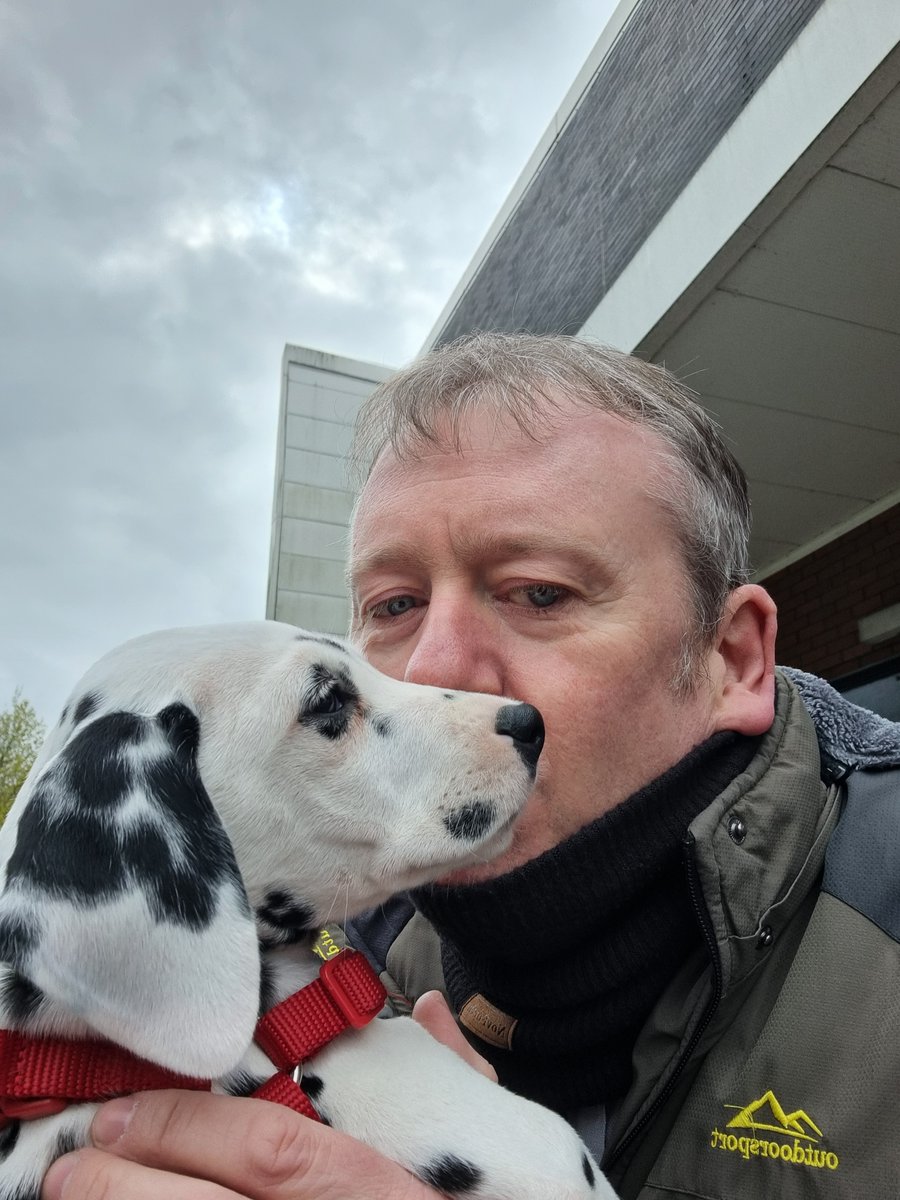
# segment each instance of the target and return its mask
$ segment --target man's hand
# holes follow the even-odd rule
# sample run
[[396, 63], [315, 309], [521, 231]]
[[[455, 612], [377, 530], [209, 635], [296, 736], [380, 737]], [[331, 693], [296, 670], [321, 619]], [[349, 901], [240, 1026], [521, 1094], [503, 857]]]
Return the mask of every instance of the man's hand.
[[[399, 1167], [349, 1136], [302, 1117], [281, 1106], [261, 1101], [191, 1092], [165, 1091], [113, 1100], [98, 1111], [92, 1126], [93, 1146], [66, 1156], [52, 1166], [43, 1183], [42, 1200], [171, 1200], [434, 1200], [437, 1194]], [[492, 1075], [491, 1068], [466, 1043], [439, 993], [429, 993], [416, 1005], [415, 1020], [485, 1074]]]
[[412, 1017], [434, 1038], [456, 1052], [467, 1064], [495, 1082], [497, 1078], [496, 1072], [489, 1062], [470, 1046], [461, 1032], [442, 994], [437, 991], [430, 991], [422, 995], [415, 1005]]
[[401, 1168], [349, 1137], [280, 1106], [263, 1101], [167, 1090], [114, 1100], [100, 1109], [92, 1126], [93, 1147], [65, 1156], [52, 1166], [45, 1179], [41, 1200], [210, 1200], [370, 1200], [435, 1200], [436, 1194]]

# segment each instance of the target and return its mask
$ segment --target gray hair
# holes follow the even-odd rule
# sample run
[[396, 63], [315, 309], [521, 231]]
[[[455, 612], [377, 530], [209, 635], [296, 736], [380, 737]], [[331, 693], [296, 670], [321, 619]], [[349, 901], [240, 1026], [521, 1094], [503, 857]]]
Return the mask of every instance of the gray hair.
[[662, 367], [602, 345], [571, 337], [479, 332], [430, 351], [384, 383], [364, 402], [358, 417], [350, 459], [359, 484], [388, 445], [399, 458], [414, 457], [417, 446], [447, 441], [447, 427], [457, 450], [467, 414], [476, 409], [494, 411], [500, 418], [512, 418], [526, 434], [540, 441], [542, 428], [560, 406], [573, 399], [631, 422], [658, 435], [661, 445], [657, 469], [651, 472], [650, 490], [674, 522], [686, 569], [694, 614], [676, 684], [679, 691], [691, 688], [698, 651], [709, 645], [731, 591], [749, 578], [750, 508], [745, 474], [724, 441], [717, 424], [683, 384]]

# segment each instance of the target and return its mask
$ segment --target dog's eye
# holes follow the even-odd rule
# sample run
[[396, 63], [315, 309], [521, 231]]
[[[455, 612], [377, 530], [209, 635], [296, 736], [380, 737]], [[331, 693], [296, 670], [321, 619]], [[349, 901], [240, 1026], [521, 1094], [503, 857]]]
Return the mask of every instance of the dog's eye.
[[298, 719], [300, 724], [314, 728], [317, 733], [328, 738], [340, 738], [350, 727], [352, 717], [359, 704], [359, 696], [351, 680], [343, 670], [337, 670], [322, 664], [313, 664], [307, 690], [302, 700]]
[[345, 698], [338, 688], [329, 688], [311, 701], [306, 710], [306, 715], [319, 716], [324, 716], [337, 714], [344, 708]]

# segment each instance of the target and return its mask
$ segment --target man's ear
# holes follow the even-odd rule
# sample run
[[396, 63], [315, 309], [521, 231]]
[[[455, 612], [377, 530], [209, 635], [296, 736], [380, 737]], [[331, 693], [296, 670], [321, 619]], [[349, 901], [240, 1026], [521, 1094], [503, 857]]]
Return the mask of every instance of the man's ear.
[[760, 585], [741, 585], [730, 594], [718, 627], [710, 667], [715, 689], [714, 729], [734, 731], [752, 736], [767, 732], [774, 718], [776, 606], [769, 594]]

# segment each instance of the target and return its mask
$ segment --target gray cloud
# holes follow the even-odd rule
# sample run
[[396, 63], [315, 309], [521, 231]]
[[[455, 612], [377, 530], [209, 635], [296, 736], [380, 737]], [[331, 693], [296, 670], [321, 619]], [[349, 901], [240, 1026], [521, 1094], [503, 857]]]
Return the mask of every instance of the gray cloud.
[[89, 1], [0, 2], [0, 514], [0, 705], [18, 684], [50, 720], [80, 673], [97, 655], [127, 636], [165, 625], [263, 616], [280, 358], [286, 340], [389, 364], [414, 355], [614, 6], [571, 0], [528, 6], [513, 0], [443, 5], [387, 0], [380, 4], [317, 5], [300, 0]]

